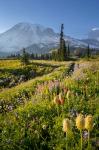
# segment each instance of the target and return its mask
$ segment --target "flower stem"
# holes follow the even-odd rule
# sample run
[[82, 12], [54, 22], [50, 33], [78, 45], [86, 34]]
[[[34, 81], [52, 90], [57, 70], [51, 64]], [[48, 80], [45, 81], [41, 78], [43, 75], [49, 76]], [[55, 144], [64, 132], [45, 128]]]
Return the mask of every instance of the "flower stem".
[[57, 114], [59, 118], [59, 106], [57, 104]]
[[66, 132], [66, 150], [68, 150], [68, 144], [67, 139], [68, 141], [68, 136]]
[[88, 150], [90, 149], [90, 131], [88, 129]]
[[82, 130], [80, 130], [81, 142], [81, 150], [82, 150]]
[[64, 106], [62, 104], [62, 113], [64, 110]]

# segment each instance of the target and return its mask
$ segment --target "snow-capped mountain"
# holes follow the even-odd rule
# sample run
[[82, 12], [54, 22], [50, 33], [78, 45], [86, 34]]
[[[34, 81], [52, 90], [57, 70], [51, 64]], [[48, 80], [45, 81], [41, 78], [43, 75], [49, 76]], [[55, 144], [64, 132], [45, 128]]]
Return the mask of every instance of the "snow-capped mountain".
[[58, 37], [51, 28], [46, 28], [40, 25], [25, 23], [20, 23], [16, 25], [4, 33], [0, 34], [0, 51], [5, 52], [14, 52], [19, 50], [23, 48], [23, 47], [27, 47], [33, 44], [46, 43], [56, 42]]
[[[44, 53], [48, 52], [51, 48], [54, 48], [58, 47], [59, 43], [59, 39], [60, 37], [59, 33], [55, 33], [53, 29], [48, 27], [45, 27], [39, 24], [23, 23], [18, 23], [10, 29], [5, 32], [1, 34], [0, 35], [0, 54], [10, 53], [14, 53], [18, 52], [23, 49], [21, 48], [25, 48], [31, 53]], [[72, 38], [68, 36], [63, 36], [67, 44], [68, 42], [70, 46], [75, 47], [86, 47], [88, 44], [88, 39], [86, 40], [80, 40]], [[96, 34], [96, 30], [92, 31], [95, 32], [96, 36], [97, 38], [98, 36], [98, 34]], [[94, 34], [90, 33], [91, 37]], [[91, 40], [91, 42], [93, 45], [94, 47], [94, 42], [93, 44]], [[99, 48], [98, 44], [97, 42], [97, 45]], [[90, 37], [89, 41], [91, 39]], [[94, 39], [95, 41], [95, 38]]]
[[90, 47], [97, 48], [99, 48], [99, 28], [93, 28], [89, 31], [88, 36], [88, 38], [87, 39], [83, 39], [82, 41], [90, 45]]
[[86, 43], [88, 46], [89, 44], [91, 48], [94, 48], [99, 49], [99, 41], [94, 39], [83, 39], [82, 41]]
[[[47, 28], [41, 25], [37, 24], [24, 23], [20, 23], [18, 24], [17, 24], [13, 27], [7, 31], [1, 34], [0, 35], [0, 52], [12, 52], [20, 51], [24, 46], [25, 48], [28, 47], [31, 51], [35, 52], [35, 48], [40, 50], [37, 51], [40, 53], [41, 52], [40, 49], [42, 49], [43, 52], [49, 50], [51, 48], [57, 47], [59, 42], [59, 34], [54, 32], [54, 30], [50, 28]], [[68, 36], [65, 36], [66, 43], [67, 42], [71, 44], [69, 45], [77, 46], [86, 44], [82, 42], [82, 41], [74, 39]]]

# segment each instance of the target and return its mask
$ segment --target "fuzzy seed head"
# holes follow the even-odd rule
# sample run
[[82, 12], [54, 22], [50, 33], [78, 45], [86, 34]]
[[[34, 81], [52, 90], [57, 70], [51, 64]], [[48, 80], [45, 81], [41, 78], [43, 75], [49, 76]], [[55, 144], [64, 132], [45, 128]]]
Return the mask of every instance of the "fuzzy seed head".
[[60, 93], [59, 96], [59, 100], [61, 105], [65, 104], [64, 103], [64, 99], [62, 95], [62, 93]]
[[58, 95], [54, 97], [54, 104], [60, 104], [61, 103], [59, 99]]
[[81, 130], [85, 128], [85, 120], [83, 115], [81, 114], [79, 114], [76, 119], [76, 125], [79, 130]]
[[59, 99], [62, 99], [62, 93], [59, 93]]
[[63, 121], [63, 130], [64, 132], [68, 132], [71, 128], [71, 123], [69, 119], [67, 118], [66, 117]]
[[90, 131], [93, 129], [93, 119], [92, 115], [88, 115], [85, 119], [85, 128]]
[[71, 91], [69, 89], [67, 92], [66, 98], [67, 97], [68, 100], [71, 94]]

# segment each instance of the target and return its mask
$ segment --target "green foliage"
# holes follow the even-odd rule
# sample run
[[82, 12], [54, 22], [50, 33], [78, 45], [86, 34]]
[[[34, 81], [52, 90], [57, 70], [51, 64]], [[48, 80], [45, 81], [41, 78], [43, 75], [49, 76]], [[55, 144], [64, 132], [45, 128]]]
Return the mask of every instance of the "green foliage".
[[64, 37], [63, 31], [64, 27], [62, 23], [61, 25], [61, 29], [60, 38], [60, 42], [59, 49], [57, 51], [53, 51], [52, 54], [52, 59], [60, 61], [65, 61], [67, 57], [67, 50], [64, 38], [63, 35]]
[[[47, 74], [54, 70], [55, 68], [55, 66], [51, 64], [46, 64], [46, 63], [42, 65], [39, 61], [38, 64], [35, 60], [35, 62], [31, 61], [32, 62], [28, 65], [23, 65], [25, 66], [21, 65], [21, 64], [19, 60], [1, 60], [0, 63], [0, 87], [1, 91], [5, 88], [11, 88], [18, 85], [19, 84], [23, 82], [25, 82], [31, 79], [33, 79], [37, 77], [37, 76], [41, 76], [45, 74]], [[56, 64], [56, 68], [58, 67]], [[22, 78], [24, 79], [21, 79]]]
[[70, 54], [70, 48], [68, 43], [67, 51], [67, 55], [69, 58]]
[[[22, 150], [52, 150], [66, 150], [66, 142], [68, 143], [68, 150], [80, 150], [80, 138], [79, 129], [78, 131], [75, 124], [75, 120], [78, 113], [83, 113], [84, 117], [88, 114], [92, 114], [94, 118], [94, 126], [90, 136], [91, 137], [90, 142], [92, 150], [99, 148], [97, 144], [99, 131], [98, 132], [99, 116], [99, 109], [98, 105], [99, 101], [99, 85], [98, 87], [99, 66], [97, 60], [95, 64], [95, 62], [90, 61], [91, 66], [86, 67], [88, 68], [83, 69], [81, 73], [83, 72], [85, 76], [84, 78], [79, 78], [79, 82], [76, 78], [74, 79], [72, 73], [70, 77], [69, 74], [72, 63], [66, 63], [62, 64], [61, 62], [57, 62], [59, 67], [54, 69], [52, 73], [43, 76], [19, 85], [16, 87], [9, 90], [5, 90], [3, 94], [0, 94], [2, 96], [1, 103], [3, 98], [5, 99], [4, 104], [4, 109], [7, 109], [7, 106], [15, 105], [15, 108], [6, 112], [0, 114], [0, 139], [1, 137], [0, 145], [2, 150], [15, 150], [13, 149]], [[64, 134], [62, 124], [64, 118], [68, 118], [71, 120], [72, 126], [71, 130], [68, 135], [68, 140], [66, 141], [66, 134]], [[65, 100], [64, 105], [57, 105], [53, 103], [54, 97], [60, 93], [62, 93], [62, 96]], [[83, 136], [83, 149], [87, 149], [87, 139]], [[70, 94], [67, 99], [67, 89], [70, 90]], [[83, 62], [79, 62], [80, 66], [85, 65], [85, 61]], [[22, 104], [17, 104], [19, 99]], [[56, 65], [54, 61], [52, 65]], [[45, 64], [43, 60], [43, 65]], [[82, 134], [84, 134], [85, 129]], [[24, 102], [20, 100], [24, 100]], [[45, 63], [48, 64], [48, 62]], [[78, 74], [77, 77], [78, 79]], [[57, 111], [58, 108], [58, 113]]]
[[91, 54], [91, 51], [89, 46], [88, 44], [87, 51], [87, 58], [90, 58]]
[[28, 65], [29, 63], [29, 55], [26, 51], [24, 47], [23, 52], [21, 58], [22, 59], [20, 59], [23, 65]]

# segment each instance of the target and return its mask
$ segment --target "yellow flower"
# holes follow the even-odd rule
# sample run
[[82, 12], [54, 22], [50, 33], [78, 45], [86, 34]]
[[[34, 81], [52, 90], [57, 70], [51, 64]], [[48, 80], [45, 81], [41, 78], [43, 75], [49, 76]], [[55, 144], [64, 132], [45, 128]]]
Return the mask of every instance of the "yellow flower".
[[93, 119], [92, 115], [88, 115], [85, 119], [85, 128], [90, 131], [93, 129]]
[[62, 93], [59, 93], [59, 99], [60, 99], [64, 98], [62, 97]]
[[83, 115], [81, 114], [79, 114], [76, 119], [76, 125], [79, 130], [81, 130], [85, 128], [85, 120]]
[[70, 131], [71, 129], [71, 121], [67, 118], [66, 117], [63, 121], [63, 131], [66, 132]]
[[67, 97], [68, 100], [71, 94], [71, 91], [69, 89], [67, 92], [66, 98]]

